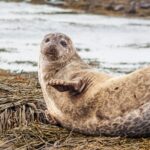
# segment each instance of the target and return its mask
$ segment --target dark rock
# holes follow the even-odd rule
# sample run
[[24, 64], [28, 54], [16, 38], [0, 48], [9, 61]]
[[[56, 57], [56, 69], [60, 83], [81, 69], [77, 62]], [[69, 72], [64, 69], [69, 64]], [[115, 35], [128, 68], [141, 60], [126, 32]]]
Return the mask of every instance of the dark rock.
[[105, 4], [103, 4], [103, 7], [108, 10], [113, 10], [114, 8], [114, 3], [112, 1], [111, 3]]
[[129, 11], [128, 9], [127, 13], [134, 14], [136, 13], [136, 1], [132, 1], [130, 2]]

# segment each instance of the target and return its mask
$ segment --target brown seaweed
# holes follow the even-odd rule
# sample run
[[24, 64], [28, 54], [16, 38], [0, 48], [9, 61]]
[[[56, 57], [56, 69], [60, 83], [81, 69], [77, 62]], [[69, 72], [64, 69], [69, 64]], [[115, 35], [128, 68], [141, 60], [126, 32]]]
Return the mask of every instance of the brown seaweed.
[[46, 108], [45, 104], [43, 100], [41, 89], [37, 77], [37, 73], [22, 73], [18, 74], [7, 72], [9, 71], [0, 70], [0, 150], [35, 150], [33, 149], [42, 150], [53, 150], [57, 149], [64, 150], [71, 150], [69, 149], [78, 150], [120, 150], [118, 149], [125, 150], [149, 150], [150, 144], [150, 138], [143, 138], [135, 139], [116, 137], [100, 137], [88, 136], [72, 132], [65, 129], [61, 127], [55, 126], [50, 124], [45, 113]]

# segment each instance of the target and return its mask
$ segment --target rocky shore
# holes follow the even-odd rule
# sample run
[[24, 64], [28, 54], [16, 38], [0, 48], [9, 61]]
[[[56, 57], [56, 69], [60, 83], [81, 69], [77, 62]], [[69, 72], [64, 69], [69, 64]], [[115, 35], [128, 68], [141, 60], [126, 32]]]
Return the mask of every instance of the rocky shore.
[[90, 13], [99, 14], [111, 16], [121, 16], [142, 17], [146, 17], [150, 18], [150, 1], [148, 0], [64, 0], [67, 2], [66, 5], [63, 6], [66, 8], [71, 8], [75, 9], [82, 10], [85, 12]]
[[139, 17], [150, 18], [150, 0], [5, 0], [8, 1], [14, 1], [18, 2], [23, 1], [30, 2], [34, 4], [46, 4], [60, 7], [72, 9], [79, 10], [84, 13], [89, 13], [105, 15], [110, 16], [120, 16], [135, 17]]

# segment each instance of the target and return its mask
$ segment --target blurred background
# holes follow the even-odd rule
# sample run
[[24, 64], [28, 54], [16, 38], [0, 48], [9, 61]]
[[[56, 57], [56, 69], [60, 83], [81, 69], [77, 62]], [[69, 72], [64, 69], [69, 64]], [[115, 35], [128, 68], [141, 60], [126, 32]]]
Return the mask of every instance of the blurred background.
[[44, 35], [51, 32], [61, 32], [69, 35], [72, 39], [81, 57], [91, 65], [106, 72], [119, 75], [127, 73], [144, 66], [150, 65], [150, 0], [28, 0], [24, 1], [18, 0], [16, 1], [8, 0], [0, 1], [0, 68], [18, 72], [25, 71], [37, 71], [37, 65], [40, 46], [40, 43]]

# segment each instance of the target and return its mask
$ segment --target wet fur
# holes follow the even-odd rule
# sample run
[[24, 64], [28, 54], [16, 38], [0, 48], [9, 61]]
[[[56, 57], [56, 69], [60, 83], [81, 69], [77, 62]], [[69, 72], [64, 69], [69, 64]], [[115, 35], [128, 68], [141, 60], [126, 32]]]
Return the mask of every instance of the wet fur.
[[[63, 60], [54, 62], [50, 62], [46, 57], [41, 54], [39, 62], [39, 78], [41, 85], [45, 101], [46, 101], [48, 109], [51, 115], [63, 126], [71, 130], [77, 131], [82, 133], [96, 135], [121, 136], [139, 137], [140, 136], [150, 136], [150, 67], [144, 68], [136, 71], [130, 74], [119, 77], [113, 77], [104, 73], [97, 71], [89, 66], [81, 59], [73, 48], [70, 49], [70, 53], [64, 56]], [[78, 78], [76, 77], [81, 77], [86, 84], [84, 91], [77, 95], [73, 95], [69, 92], [60, 92], [52, 87], [46, 86], [50, 79], [60, 79], [69, 81]], [[54, 39], [57, 40], [57, 37], [61, 34], [55, 34], [56, 38]]]

